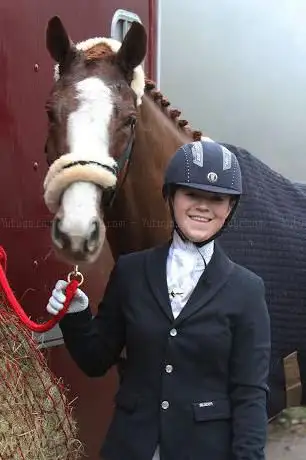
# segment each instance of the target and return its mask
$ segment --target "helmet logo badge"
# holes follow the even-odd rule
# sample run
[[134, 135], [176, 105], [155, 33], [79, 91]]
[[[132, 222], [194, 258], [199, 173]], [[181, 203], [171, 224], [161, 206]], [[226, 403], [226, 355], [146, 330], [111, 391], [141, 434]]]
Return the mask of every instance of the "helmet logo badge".
[[202, 143], [199, 141], [195, 141], [194, 143], [193, 141], [191, 148], [193, 159], [193, 163], [198, 166], [203, 167], [203, 150]]
[[207, 176], [207, 179], [210, 181], [208, 182], [215, 183], [218, 179], [218, 175], [214, 172], [209, 172]]

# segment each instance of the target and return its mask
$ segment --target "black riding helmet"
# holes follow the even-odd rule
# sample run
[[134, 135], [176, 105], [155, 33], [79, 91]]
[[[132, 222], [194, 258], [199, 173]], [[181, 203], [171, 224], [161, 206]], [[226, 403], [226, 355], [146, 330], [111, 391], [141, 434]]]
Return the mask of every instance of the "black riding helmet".
[[242, 193], [242, 180], [240, 167], [237, 159], [235, 155], [225, 147], [215, 142], [208, 140], [203, 140], [194, 142], [181, 146], [176, 152], [170, 161], [166, 170], [163, 188], [163, 197], [169, 200], [171, 214], [175, 228], [183, 240], [187, 240], [175, 221], [173, 207], [173, 197], [176, 189], [181, 186], [217, 193], [226, 194], [232, 196], [234, 201], [232, 209], [223, 226], [219, 231], [208, 240], [195, 244], [198, 246], [202, 246], [220, 235], [220, 234], [228, 224], [233, 216], [236, 209]]

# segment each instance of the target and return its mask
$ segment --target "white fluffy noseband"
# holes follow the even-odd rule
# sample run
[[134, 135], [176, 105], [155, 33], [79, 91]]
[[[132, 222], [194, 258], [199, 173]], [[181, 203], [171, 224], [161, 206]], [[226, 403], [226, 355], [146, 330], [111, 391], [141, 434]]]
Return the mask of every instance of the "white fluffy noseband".
[[[91, 38], [76, 44], [76, 48], [79, 50], [85, 51], [99, 44], [105, 44], [109, 46], [114, 53], [117, 53], [121, 46], [121, 42], [114, 39], [101, 37], [94, 37], [96, 38]], [[137, 97], [137, 106], [141, 105], [143, 94], [144, 96], [145, 84], [145, 76], [144, 71], [141, 65], [135, 67], [133, 74], [133, 79], [131, 83], [131, 87], [135, 93]], [[54, 78], [56, 82], [59, 78], [59, 67], [56, 63], [54, 71]]]
[[73, 183], [77, 181], [82, 181], [91, 182], [99, 186], [104, 189], [115, 186], [117, 181], [116, 170], [116, 161], [109, 157], [109, 164], [101, 163], [96, 161], [92, 162], [88, 161], [76, 161], [76, 158], [74, 154], [68, 153], [63, 155], [54, 162], [50, 167], [44, 181], [44, 200], [50, 212], [55, 213], [58, 209], [61, 197], [66, 188]]

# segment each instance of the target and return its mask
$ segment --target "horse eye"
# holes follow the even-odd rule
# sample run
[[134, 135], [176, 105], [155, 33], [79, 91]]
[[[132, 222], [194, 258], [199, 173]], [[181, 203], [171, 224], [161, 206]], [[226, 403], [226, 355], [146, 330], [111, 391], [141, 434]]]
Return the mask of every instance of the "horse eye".
[[136, 121], [136, 117], [131, 115], [131, 116], [128, 117], [125, 122], [125, 126], [131, 126], [135, 125]]
[[48, 108], [47, 110], [46, 108], [46, 112], [48, 117], [49, 122], [53, 123], [54, 122], [56, 121], [55, 114], [53, 110]]

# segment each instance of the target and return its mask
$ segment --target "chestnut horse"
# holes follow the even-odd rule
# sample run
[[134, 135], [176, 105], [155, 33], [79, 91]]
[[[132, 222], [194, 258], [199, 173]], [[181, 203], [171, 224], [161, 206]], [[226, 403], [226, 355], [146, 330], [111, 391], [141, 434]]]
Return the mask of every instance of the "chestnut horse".
[[[201, 132], [192, 130], [187, 121], [179, 119], [180, 112], [171, 108], [169, 103], [155, 88], [153, 83], [145, 79], [142, 64], [146, 54], [146, 31], [140, 23], [133, 23], [122, 43], [108, 38], [93, 38], [74, 45], [59, 18], [55, 17], [49, 21], [47, 29], [47, 49], [56, 63], [54, 76], [55, 82], [46, 105], [49, 122], [48, 135], [45, 147], [49, 169], [44, 182], [46, 205], [54, 215], [51, 234], [55, 251], [69, 263], [94, 262], [100, 253], [106, 236], [115, 260], [120, 254], [147, 248], [168, 240], [171, 235], [172, 225], [169, 213], [161, 193], [164, 168], [175, 150], [184, 143], [201, 139]], [[292, 378], [293, 400], [285, 379], [283, 359], [292, 352], [306, 353], [306, 344], [300, 333], [288, 335], [293, 316], [297, 323], [305, 325], [306, 292], [298, 278], [299, 268], [293, 273], [299, 289], [300, 303], [294, 317], [289, 293], [297, 287], [294, 283], [288, 284], [288, 275], [279, 280], [281, 259], [270, 249], [278, 239], [273, 237], [273, 227], [269, 230], [270, 221], [274, 215], [277, 228], [289, 236], [290, 213], [287, 223], [280, 218], [285, 196], [293, 196], [293, 202], [300, 201], [299, 211], [304, 209], [304, 192], [277, 174], [246, 151], [229, 146], [237, 154], [246, 182], [246, 197], [241, 206], [243, 216], [250, 225], [241, 229], [240, 225], [229, 229], [229, 236], [222, 237], [226, 248], [234, 260], [251, 268], [265, 279], [272, 332], [272, 358], [270, 376], [271, 397], [269, 403], [269, 415], [273, 416], [287, 405], [301, 403], [301, 386], [298, 375]], [[275, 185], [271, 206], [263, 204], [260, 191], [269, 198], [271, 194], [263, 182], [266, 178]], [[306, 240], [299, 251], [302, 267], [306, 272]], [[296, 254], [288, 251], [289, 260], [296, 259]], [[259, 248], [257, 253], [251, 251], [254, 245]], [[255, 192], [249, 188], [249, 183], [255, 186]], [[260, 221], [256, 210], [262, 210]], [[285, 182], [287, 195], [282, 195]], [[264, 259], [264, 267], [256, 263]], [[261, 258], [261, 249], [268, 260]], [[271, 236], [270, 241], [265, 238], [266, 232]], [[306, 382], [306, 375], [302, 375], [302, 382]], [[302, 367], [306, 371], [304, 358]], [[266, 276], [266, 268], [271, 269]], [[253, 233], [249, 236], [250, 226]]]

